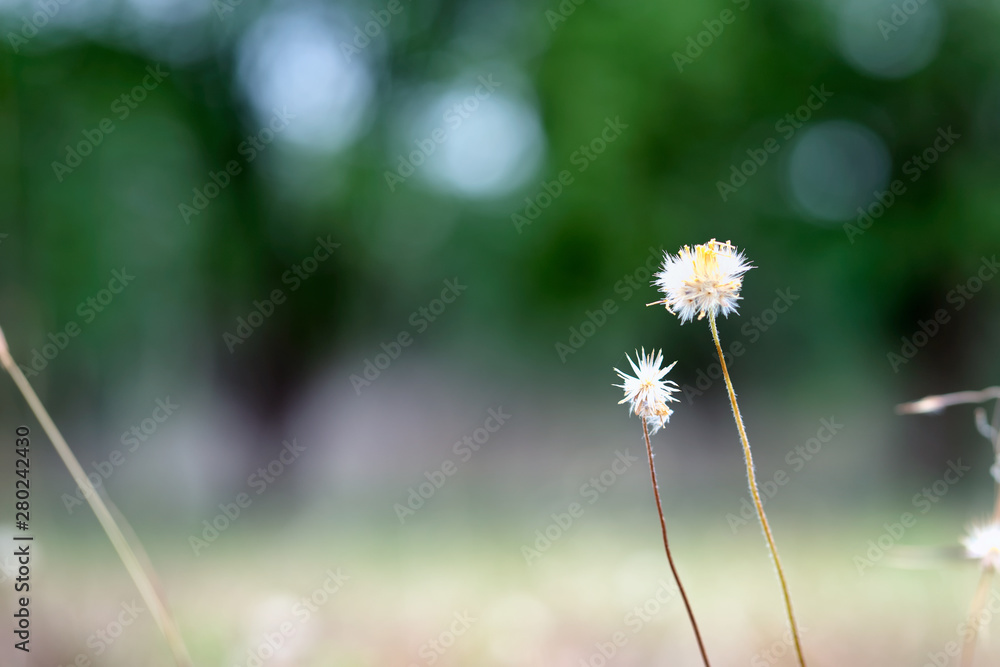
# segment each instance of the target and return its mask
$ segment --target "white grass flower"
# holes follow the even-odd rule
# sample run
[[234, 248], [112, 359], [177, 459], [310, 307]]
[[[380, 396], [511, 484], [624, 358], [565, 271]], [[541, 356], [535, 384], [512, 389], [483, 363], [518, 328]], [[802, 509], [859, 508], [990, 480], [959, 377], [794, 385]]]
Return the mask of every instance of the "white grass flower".
[[711, 666], [692, 607], [682, 584], [671, 552], [654, 463], [650, 436], [669, 421], [672, 411], [667, 404], [677, 400], [671, 395], [679, 390], [675, 382], [662, 379], [675, 365], [676, 361], [663, 369], [661, 351], [653, 350], [647, 355], [643, 349], [641, 353], [637, 350], [635, 362], [627, 356], [635, 377], [615, 368], [623, 383], [615, 386], [624, 390], [624, 397], [618, 404], [629, 403], [629, 410], [643, 420], [643, 434], [650, 470], [650, 476], [660, 524], [665, 551], [670, 568], [685, 606], [705, 667]]
[[781, 587], [794, 646], [800, 667], [805, 667], [805, 660], [788, 586], [770, 527], [765, 514], [754, 470], [751, 450], [718, 334], [717, 317], [720, 313], [726, 316], [732, 312], [737, 312], [744, 273], [753, 268], [743, 253], [728, 241], [724, 243], [712, 239], [708, 243], [682, 247], [676, 256], [665, 253], [662, 269], [656, 274], [653, 283], [662, 293], [664, 298], [648, 305], [664, 304], [669, 312], [678, 316], [682, 323], [707, 317], [719, 360], [744, 453], [748, 484]]
[[664, 299], [647, 305], [663, 304], [672, 313], [678, 315], [682, 323], [707, 316], [714, 318], [720, 313], [726, 316], [737, 311], [743, 274], [754, 267], [750, 265], [744, 254], [729, 242], [722, 243], [713, 239], [707, 243], [693, 247], [683, 246], [676, 256], [665, 253], [662, 269], [656, 274], [653, 284], [663, 293]]
[[672, 411], [666, 403], [679, 401], [671, 395], [679, 391], [675, 382], [662, 379], [675, 365], [676, 361], [662, 369], [662, 351], [652, 351], [647, 355], [644, 350], [636, 352], [638, 364], [627, 357], [635, 376], [631, 376], [618, 369], [614, 369], [623, 382], [615, 386], [624, 390], [624, 397], [619, 403], [629, 403], [630, 411], [645, 420], [650, 432], [654, 433], [669, 421]]
[[1000, 569], [1000, 522], [992, 522], [985, 524], [972, 526], [967, 536], [960, 541], [965, 548], [967, 557], [971, 559], [979, 560], [984, 569], [996, 570]]

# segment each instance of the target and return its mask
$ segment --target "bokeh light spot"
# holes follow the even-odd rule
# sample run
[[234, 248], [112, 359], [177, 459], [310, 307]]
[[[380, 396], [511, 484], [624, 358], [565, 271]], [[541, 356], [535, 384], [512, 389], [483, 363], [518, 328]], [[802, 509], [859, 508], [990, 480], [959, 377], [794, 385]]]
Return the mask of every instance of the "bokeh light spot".
[[885, 187], [890, 173], [891, 161], [889, 151], [880, 137], [866, 127], [853, 122], [840, 120], [822, 123], [808, 128], [793, 147], [788, 166], [789, 189], [795, 204], [815, 219], [827, 221], [839, 221], [851, 217], [859, 206], [867, 204], [878, 189]]

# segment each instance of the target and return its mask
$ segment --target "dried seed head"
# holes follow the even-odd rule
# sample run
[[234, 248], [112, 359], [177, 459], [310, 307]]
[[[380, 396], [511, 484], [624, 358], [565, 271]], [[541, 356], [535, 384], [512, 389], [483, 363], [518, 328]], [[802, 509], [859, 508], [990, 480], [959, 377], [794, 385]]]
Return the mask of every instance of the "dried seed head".
[[712, 239], [709, 243], [697, 245], [693, 248], [684, 245], [675, 257], [666, 252], [661, 271], [656, 274], [653, 284], [663, 293], [664, 299], [648, 305], [663, 304], [670, 312], [680, 316], [681, 323], [708, 315], [712, 317], [737, 311], [743, 274], [753, 268], [742, 253], [728, 241], [724, 243]]

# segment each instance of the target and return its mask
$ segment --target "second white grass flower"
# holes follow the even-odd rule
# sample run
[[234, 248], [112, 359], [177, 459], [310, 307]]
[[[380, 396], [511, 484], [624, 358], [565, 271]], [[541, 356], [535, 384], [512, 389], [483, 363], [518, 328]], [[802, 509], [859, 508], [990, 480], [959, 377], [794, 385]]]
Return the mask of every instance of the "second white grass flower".
[[629, 403], [630, 411], [646, 421], [647, 426], [653, 434], [669, 421], [672, 411], [666, 404], [679, 401], [671, 395], [679, 391], [675, 382], [662, 379], [675, 365], [676, 361], [662, 369], [662, 352], [653, 350], [647, 355], [643, 349], [641, 353], [636, 350], [637, 362], [633, 362], [631, 358], [627, 357], [635, 376], [631, 376], [618, 369], [614, 369], [623, 382], [615, 386], [624, 390], [624, 397], [619, 403]]
[[676, 256], [666, 253], [661, 271], [655, 274], [654, 285], [663, 293], [664, 299], [648, 305], [663, 304], [671, 312], [679, 316], [682, 323], [695, 319], [701, 319], [707, 315], [714, 317], [720, 313], [726, 315], [737, 310], [743, 274], [753, 267], [742, 253], [728, 241], [724, 243], [712, 239], [709, 243], [682, 247]]
[[967, 536], [960, 541], [965, 548], [967, 557], [972, 559], [979, 560], [984, 569], [988, 568], [994, 570], [1000, 569], [1000, 523], [993, 522], [985, 524], [972, 526]]

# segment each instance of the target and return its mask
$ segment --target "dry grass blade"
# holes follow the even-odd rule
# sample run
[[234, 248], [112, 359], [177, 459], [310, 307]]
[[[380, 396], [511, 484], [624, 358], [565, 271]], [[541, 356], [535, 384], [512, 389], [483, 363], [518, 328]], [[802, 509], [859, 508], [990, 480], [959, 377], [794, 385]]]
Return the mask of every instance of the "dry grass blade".
[[190, 667], [192, 663], [178, 628], [152, 580], [126, 538], [111, 512], [93, 485], [20, 368], [12, 358], [5, 338], [0, 328], [0, 362], [14, 381], [76, 483], [80, 488], [135, 584], [168, 643], [178, 667]]

